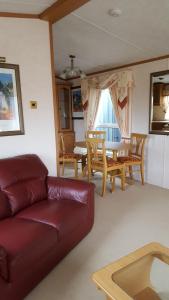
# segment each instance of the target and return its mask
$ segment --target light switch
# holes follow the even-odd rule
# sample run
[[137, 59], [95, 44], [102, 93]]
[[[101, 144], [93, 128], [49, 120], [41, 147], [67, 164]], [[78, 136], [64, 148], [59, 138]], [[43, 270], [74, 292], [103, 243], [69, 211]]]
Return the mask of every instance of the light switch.
[[30, 108], [33, 109], [37, 109], [37, 101], [30, 101]]

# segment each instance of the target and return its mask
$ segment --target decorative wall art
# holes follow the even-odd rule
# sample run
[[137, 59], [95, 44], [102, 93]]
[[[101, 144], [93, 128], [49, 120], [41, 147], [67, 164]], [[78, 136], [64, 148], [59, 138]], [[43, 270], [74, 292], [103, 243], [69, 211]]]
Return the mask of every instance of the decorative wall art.
[[21, 88], [20, 83], [19, 66], [17, 65], [12, 64], [0, 63], [0, 136], [2, 136], [19, 135], [24, 134], [23, 113], [22, 109]]
[[77, 87], [73, 87], [72, 90], [72, 118], [75, 119], [83, 119], [84, 117], [83, 113], [83, 109], [81, 93], [81, 87], [79, 86]]

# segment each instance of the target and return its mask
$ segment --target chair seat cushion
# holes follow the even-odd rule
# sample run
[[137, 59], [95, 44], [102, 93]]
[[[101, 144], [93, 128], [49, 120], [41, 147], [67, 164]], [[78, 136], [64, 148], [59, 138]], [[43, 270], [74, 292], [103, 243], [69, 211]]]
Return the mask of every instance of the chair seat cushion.
[[[121, 162], [117, 161], [112, 158], [108, 157], [106, 157], [107, 165], [107, 167], [117, 167], [118, 169], [118, 165], [120, 167], [124, 164]], [[102, 166], [103, 165], [103, 161], [101, 160], [97, 160], [99, 161], [95, 161], [92, 163], [92, 167], [94, 165], [98, 166]]]
[[49, 225], [57, 229], [59, 233], [59, 237], [61, 240], [64, 235], [71, 234], [76, 227], [81, 225], [81, 223], [85, 222], [87, 217], [87, 206], [83, 203], [74, 200], [62, 199], [60, 200], [47, 200], [39, 202], [17, 214], [17, 218], [22, 218], [36, 221], [44, 223]]
[[12, 281], [20, 276], [24, 276], [25, 272], [30, 271], [31, 266], [39, 262], [44, 256], [48, 255], [49, 251], [55, 246], [57, 250], [58, 240], [58, 231], [54, 228], [45, 224], [44, 224], [30, 220], [15, 218], [9, 218], [1, 221], [0, 232], [0, 244], [5, 250], [7, 254], [8, 268], [8, 281]]
[[82, 159], [82, 155], [81, 154], [73, 153], [63, 153], [65, 154], [60, 154], [59, 157], [65, 159], [72, 159], [81, 160]]
[[122, 163], [129, 163], [132, 162], [130, 163], [135, 162], [141, 162], [141, 159], [139, 157], [133, 156], [120, 156], [122, 157], [118, 157], [118, 161]]

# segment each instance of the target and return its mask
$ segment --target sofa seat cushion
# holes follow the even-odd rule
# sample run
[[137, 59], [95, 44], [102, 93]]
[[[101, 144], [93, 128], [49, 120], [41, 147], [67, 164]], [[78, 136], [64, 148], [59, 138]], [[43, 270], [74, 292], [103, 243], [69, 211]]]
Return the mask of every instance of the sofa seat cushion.
[[28, 219], [44, 223], [49, 225], [57, 229], [59, 233], [59, 238], [62, 239], [62, 237], [73, 232], [74, 230], [84, 222], [88, 216], [88, 212], [87, 205], [77, 201], [73, 200], [61, 199], [63, 200], [47, 200], [39, 202], [30, 207], [25, 209], [16, 215], [16, 218], [21, 218]]
[[9, 219], [2, 220], [0, 224], [0, 244], [5, 250], [7, 254], [8, 274], [8, 280], [11, 281], [24, 275], [24, 273], [30, 271], [31, 266], [40, 262], [43, 257], [49, 253], [50, 249], [54, 248], [55, 246], [57, 251], [58, 237], [58, 233], [56, 229], [52, 227], [45, 224], [40, 223], [34, 221], [16, 218], [7, 218]]

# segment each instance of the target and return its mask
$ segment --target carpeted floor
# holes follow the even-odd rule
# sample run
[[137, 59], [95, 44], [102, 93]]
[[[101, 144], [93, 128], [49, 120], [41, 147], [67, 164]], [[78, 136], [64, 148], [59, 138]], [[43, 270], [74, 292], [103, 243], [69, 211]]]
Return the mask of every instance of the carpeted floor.
[[[147, 184], [143, 186], [138, 182], [133, 185], [128, 185], [126, 191], [122, 192], [118, 185], [113, 195], [107, 190], [105, 197], [101, 198], [96, 192], [95, 203], [95, 223], [92, 230], [81, 243], [68, 254], [42, 282], [26, 297], [26, 300], [85, 300], [89, 299], [94, 300], [105, 299], [104, 295], [97, 289], [91, 279], [91, 274], [95, 271], [107, 264], [152, 241], [157, 241], [169, 247], [169, 190], [167, 190]], [[97, 178], [96, 183], [99, 187], [99, 178]], [[98, 193], [99, 188], [95, 189]]]

